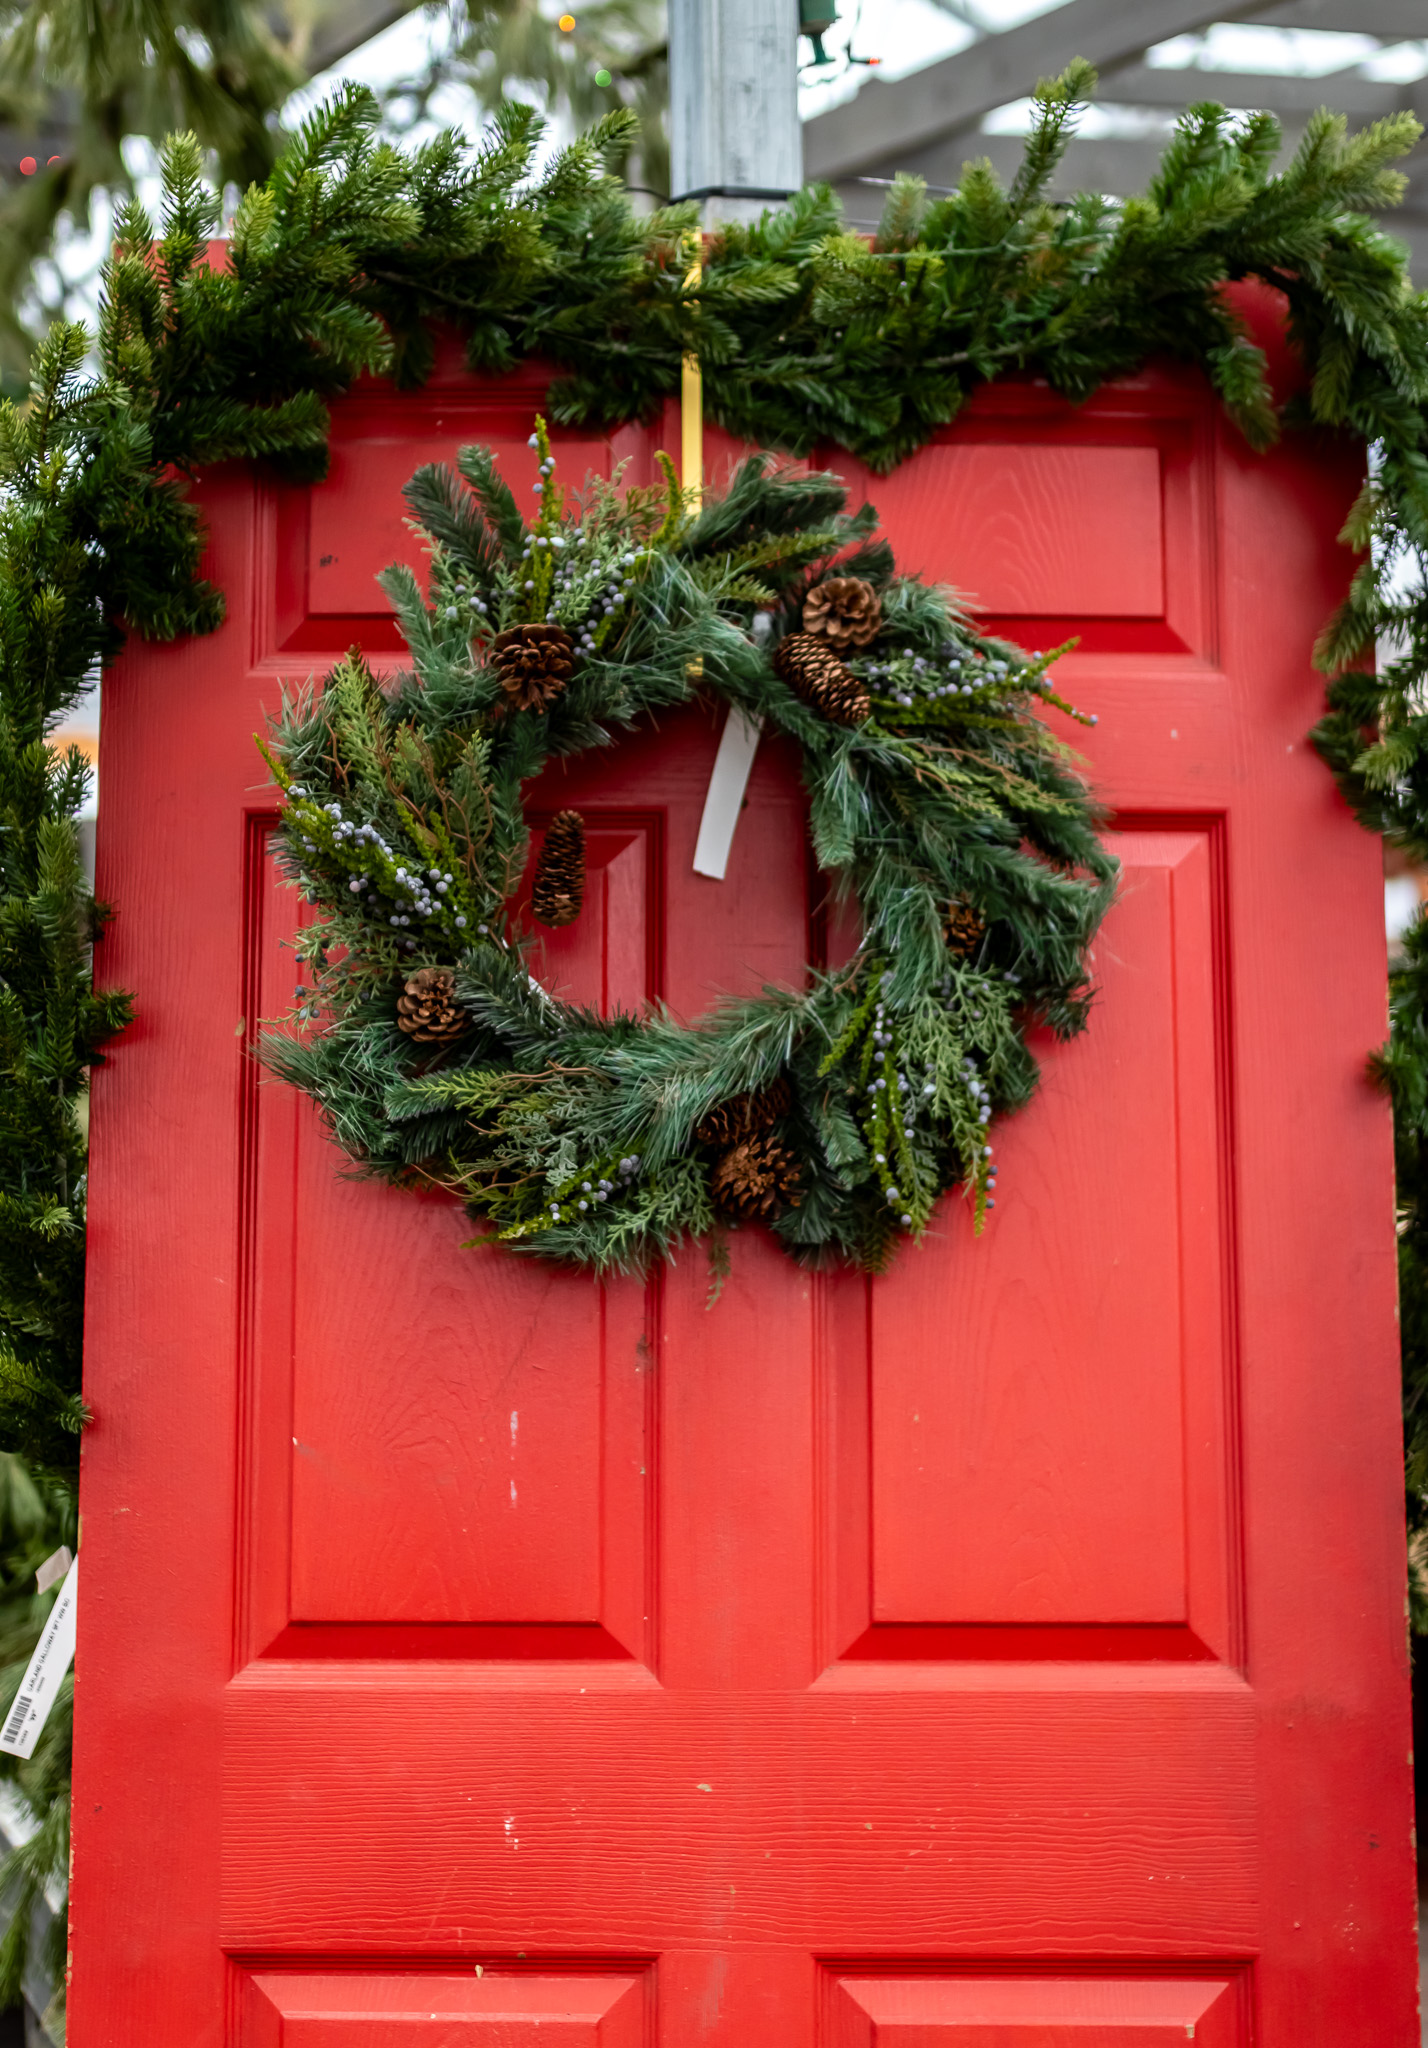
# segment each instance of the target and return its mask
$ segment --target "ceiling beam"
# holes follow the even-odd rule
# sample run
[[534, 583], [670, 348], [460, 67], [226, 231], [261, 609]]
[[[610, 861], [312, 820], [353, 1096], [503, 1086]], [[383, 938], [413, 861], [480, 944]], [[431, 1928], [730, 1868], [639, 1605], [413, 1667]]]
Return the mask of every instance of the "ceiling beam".
[[1352, 70], [1314, 77], [1259, 73], [1240, 73], [1193, 68], [1173, 69], [1136, 64], [1119, 69], [1103, 80], [1096, 96], [1102, 102], [1178, 111], [1195, 101], [1214, 101], [1235, 109], [1263, 109], [1289, 115], [1308, 115], [1325, 106], [1356, 119], [1375, 119], [1413, 105], [1423, 91], [1423, 82], [1407, 85], [1367, 79]]
[[300, 59], [311, 77], [321, 73], [415, 10], [422, 0], [337, 0], [337, 4], [330, 5], [318, 12], [310, 28]]
[[[1156, 173], [1166, 144], [1160, 137], [1139, 138], [1073, 138], [1050, 183], [1050, 194], [1061, 199], [1083, 189], [1124, 196], [1142, 192]], [[932, 189], [950, 190], [958, 185], [965, 162], [988, 158], [1004, 182], [1010, 182], [1022, 160], [1025, 138], [1017, 134], [975, 134], [953, 137], [919, 150], [899, 154], [878, 176], [888, 180], [897, 169], [923, 177]], [[1390, 232], [1399, 232], [1396, 223], [1420, 212], [1428, 218], [1428, 147], [1427, 143], [1402, 162], [1409, 181], [1403, 209], [1390, 209], [1379, 217]], [[856, 177], [839, 181], [837, 187], [849, 210], [864, 219], [881, 208], [881, 185], [860, 183]], [[1302, 125], [1291, 117], [1286, 126], [1281, 166], [1300, 139]]]
[[[1155, 173], [1163, 153], [1163, 141], [1155, 137], [1140, 139], [1105, 138], [1073, 139], [1051, 182], [1051, 196], [1066, 197], [1083, 189], [1123, 195], [1143, 190]], [[1005, 182], [1011, 182], [1025, 152], [1022, 135], [974, 134], [951, 138], [918, 151], [899, 153], [896, 168], [925, 178], [930, 187], [952, 189], [958, 184], [965, 162], [986, 158]], [[854, 179], [840, 181], [837, 187], [851, 216], [875, 219], [883, 202], [884, 188]]]
[[1220, 20], [1241, 18], [1251, 10], [1242, 0], [1216, 6], [1211, 0], [1111, 0], [1074, 0], [1015, 29], [987, 36], [954, 55], [892, 82], [876, 77], [852, 100], [804, 123], [804, 177], [834, 181], [878, 165], [894, 151], [900, 156], [976, 125], [989, 111], [1028, 95], [1038, 78], [1059, 72], [1078, 55], [1107, 70], [1138, 58], [1148, 46]]
[[1281, 4], [1240, 11], [1234, 18], [1255, 24], [1286, 28], [1308, 28], [1374, 35], [1391, 42], [1422, 39], [1428, 31], [1422, 0], [1281, 0]]

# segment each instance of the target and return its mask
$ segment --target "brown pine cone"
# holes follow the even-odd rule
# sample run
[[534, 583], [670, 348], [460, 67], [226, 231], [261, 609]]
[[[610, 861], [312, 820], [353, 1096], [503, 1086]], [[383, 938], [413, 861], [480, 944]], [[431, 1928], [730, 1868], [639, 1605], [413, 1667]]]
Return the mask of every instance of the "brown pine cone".
[[792, 1092], [786, 1076], [780, 1075], [772, 1083], [756, 1091], [744, 1091], [714, 1106], [698, 1124], [695, 1134], [699, 1142], [724, 1147], [731, 1146], [758, 1131], [765, 1130], [792, 1107]]
[[766, 1220], [786, 1208], [799, 1206], [799, 1163], [790, 1149], [768, 1131], [754, 1133], [722, 1154], [712, 1170], [711, 1187], [717, 1207], [728, 1216], [745, 1221]]
[[974, 908], [965, 902], [955, 901], [949, 907], [946, 919], [946, 936], [949, 949], [960, 958], [968, 958], [977, 947], [985, 933], [985, 923]]
[[809, 592], [803, 607], [803, 632], [824, 638], [833, 649], [860, 648], [868, 644], [880, 630], [882, 619], [880, 598], [873, 585], [858, 577], [834, 576], [823, 580]]
[[574, 922], [582, 906], [586, 875], [585, 830], [583, 816], [573, 809], [555, 814], [547, 828], [532, 884], [532, 912], [537, 921], [549, 927], [561, 927]]
[[400, 1029], [418, 1044], [444, 1043], [460, 1035], [469, 1025], [468, 1015], [455, 999], [453, 972], [447, 968], [428, 968], [420, 970], [407, 979], [397, 1005], [397, 1021]]
[[808, 706], [832, 723], [849, 727], [860, 725], [870, 714], [871, 702], [868, 691], [823, 641], [806, 632], [789, 635], [777, 646], [772, 660], [775, 671]]
[[561, 626], [548, 623], [524, 623], [497, 634], [492, 644], [493, 656], [505, 694], [515, 709], [544, 709], [564, 690], [572, 672], [574, 656], [572, 638]]

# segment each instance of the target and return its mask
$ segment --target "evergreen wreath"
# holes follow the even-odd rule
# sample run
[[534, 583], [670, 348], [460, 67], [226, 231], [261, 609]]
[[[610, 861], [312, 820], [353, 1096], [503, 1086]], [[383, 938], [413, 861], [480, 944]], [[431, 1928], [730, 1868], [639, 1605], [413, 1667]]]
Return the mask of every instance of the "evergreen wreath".
[[[592, 481], [568, 504], [539, 420], [540, 512], [529, 529], [486, 448], [418, 471], [405, 496], [430, 546], [429, 602], [406, 567], [384, 572], [415, 671], [383, 687], [354, 650], [325, 681], [287, 696], [265, 752], [285, 795], [279, 859], [319, 914], [297, 941], [308, 976], [290, 1031], [265, 1038], [267, 1063], [316, 1099], [338, 1141], [365, 1173], [450, 1190], [505, 1243], [599, 1270], [638, 1267], [725, 1223], [766, 1222], [794, 1256], [884, 1267], [901, 1236], [923, 1233], [944, 1190], [964, 1186], [979, 1229], [996, 1187], [990, 1118], [1027, 1101], [1036, 1079], [1028, 1022], [1071, 1036], [1088, 1015], [1084, 954], [1114, 891], [1115, 864], [1096, 839], [1094, 807], [1067, 751], [1035, 713], [1048, 704], [1077, 719], [1046, 678], [1056, 652], [1031, 656], [974, 632], [948, 592], [899, 575], [870, 506], [848, 515], [842, 481], [753, 457], [696, 513], [686, 506], [667, 460], [663, 491]], [[816, 861], [860, 909], [864, 935], [850, 965], [680, 1023], [666, 1013], [606, 1016], [556, 1000], [533, 980], [513, 899], [528, 856], [523, 790], [551, 758], [579, 753], [702, 689], [763, 720], [800, 745]], [[578, 915], [583, 878], [583, 821], [563, 811], [549, 828], [530, 899], [536, 920], [563, 925]]]

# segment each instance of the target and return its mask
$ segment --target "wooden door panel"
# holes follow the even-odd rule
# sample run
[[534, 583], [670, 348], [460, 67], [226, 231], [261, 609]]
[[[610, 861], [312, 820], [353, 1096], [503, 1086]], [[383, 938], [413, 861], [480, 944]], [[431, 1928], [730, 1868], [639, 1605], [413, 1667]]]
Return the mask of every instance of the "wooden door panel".
[[[762, 1950], [789, 1963], [823, 1954], [886, 1958], [1246, 1956], [1262, 1941], [1253, 1698], [1245, 1684], [1214, 1666], [962, 1668], [925, 1686], [867, 1676], [776, 1692], [657, 1685], [635, 1664], [345, 1665], [324, 1673], [261, 1659], [227, 1688], [225, 1719], [223, 1945], [232, 1953], [527, 1957]], [[666, 2048], [700, 2039], [672, 2031]]]
[[1190, 378], [1177, 387], [1164, 378], [1123, 384], [1069, 421], [1051, 394], [1023, 385], [997, 386], [980, 396], [974, 415], [945, 430], [913, 460], [886, 477], [875, 476], [841, 450], [826, 450], [826, 465], [847, 478], [854, 497], [872, 499], [903, 566], [953, 586], [988, 630], [1002, 632], [1027, 647], [1046, 648], [1076, 636], [1083, 651], [1111, 655], [1175, 655], [1214, 660], [1219, 638], [1214, 594], [1216, 534], [1203, 409]]
[[[618, 1278], [605, 1286], [470, 1245], [473, 1228], [449, 1196], [385, 1188], [334, 1172], [333, 1143], [312, 1108], [275, 1083], [250, 1080], [249, 1299], [253, 1302], [249, 1651], [336, 1655], [360, 1645], [377, 1654], [645, 1655], [647, 1640], [650, 1289]], [[651, 992], [648, 963], [658, 955], [645, 921], [652, 860], [650, 830], [636, 822], [593, 832], [595, 916], [563, 965], [579, 992], [639, 1006]], [[249, 899], [252, 1025], [287, 1008], [298, 901], [266, 856], [267, 819], [252, 823]]]
[[649, 2007], [643, 1975], [503, 1970], [451, 1972], [390, 1970], [381, 1972], [257, 1969], [240, 1988], [241, 2028], [234, 2048], [543, 2048], [644, 2048]]
[[[649, 984], [680, 1018], [695, 1019], [723, 997], [756, 995], [766, 983], [801, 986], [807, 961], [822, 943], [812, 932], [807, 814], [796, 749], [771, 736], [760, 742], [723, 882], [693, 873], [692, 861], [701, 812], [720, 736], [723, 715], [698, 704], [665, 713], [603, 751], [552, 764], [531, 791], [527, 810], [539, 822], [563, 807], [577, 808], [593, 825], [619, 833], [637, 822], [648, 832], [651, 866], [647, 888], [653, 934]], [[537, 943], [557, 980], [594, 940], [583, 931], [584, 912], [575, 927], [552, 934], [536, 929]], [[617, 898], [611, 896], [607, 917], [611, 946], [619, 944]], [[596, 992], [590, 977], [582, 985], [588, 1001]]]
[[1035, 1109], [998, 1133], [1006, 1196], [977, 1244], [963, 1204], [948, 1204], [943, 1219], [951, 1256], [906, 1260], [871, 1295], [871, 1571], [873, 1623], [1185, 1628], [1197, 1595], [1201, 1628], [1222, 1645], [1225, 1608], [1224, 1317], [1214, 881], [1210, 830], [1149, 830], [1112, 836], [1123, 865], [1119, 899], [1095, 948], [1098, 997], [1089, 1031], [1071, 1046], [1040, 1045], [1044, 1071]]
[[[269, 1082], [252, 1090], [251, 1274], [254, 1402], [248, 1636], [252, 1650], [287, 1655], [654, 1656], [650, 1504], [660, 1488], [648, 1369], [660, 1346], [679, 1341], [679, 1292], [660, 1322], [659, 1288], [616, 1279], [602, 1286], [504, 1255], [463, 1249], [473, 1232], [455, 1204], [344, 1178], [320, 1120], [286, 1091]], [[711, 765], [717, 730], [694, 710], [673, 717], [674, 733], [633, 739], [596, 764], [558, 764], [535, 795], [532, 867], [553, 808], [581, 804], [588, 828], [588, 906], [572, 928], [537, 932], [532, 964], [555, 991], [603, 1008], [639, 1008], [672, 985], [690, 1016], [724, 993], [748, 993], [769, 979], [797, 980], [809, 951], [805, 804], [788, 750], [762, 749], [735, 861], [707, 912], [669, 929], [664, 912], [669, 868], [688, 876], [697, 821], [689, 786]], [[250, 1030], [289, 1007], [297, 898], [264, 862], [267, 820], [255, 816], [249, 904]], [[751, 932], [748, 911], [772, 870], [790, 876], [783, 915]], [[716, 1654], [722, 1630], [711, 1614], [690, 1610], [689, 1647], [700, 1662]], [[696, 1259], [692, 1306], [696, 1343], [706, 1334], [708, 1276]], [[743, 1355], [754, 1361], [771, 1329], [764, 1303]], [[645, 809], [621, 807], [624, 788], [642, 794]], [[805, 1321], [806, 1285], [790, 1316]], [[701, 1456], [710, 1418], [698, 1419]], [[789, 1333], [789, 1356], [808, 1344]], [[720, 1329], [737, 1315], [732, 1294]]]
[[[258, 502], [258, 588], [254, 591], [255, 658], [317, 653], [332, 658], [357, 639], [369, 653], [402, 655], [403, 647], [388, 598], [375, 579], [390, 564], [403, 561], [424, 576], [422, 545], [411, 529], [402, 490], [419, 465], [436, 461], [454, 466], [461, 446], [476, 443], [492, 446], [524, 512], [533, 510], [538, 456], [528, 444], [536, 412], [545, 408], [545, 381], [526, 372], [493, 386], [473, 380], [463, 372], [459, 348], [443, 347], [433, 379], [394, 415], [387, 391], [364, 381], [333, 413], [329, 475], [316, 487], [269, 487]], [[653, 434], [640, 426], [595, 432], [552, 428], [560, 478], [572, 490], [583, 486], [588, 472], [607, 477], [622, 463], [629, 482], [651, 481]]]
[[951, 582], [998, 616], [1065, 616], [1160, 619], [1164, 611], [1162, 488], [1158, 450], [1146, 447], [955, 444], [940, 445], [918, 468], [915, 497], [910, 489], [903, 515], [920, 530], [923, 574]]
[[[390, 616], [391, 604], [375, 578], [392, 563], [403, 562], [424, 576], [424, 553], [402, 493], [417, 468], [430, 462], [455, 466], [459, 447], [472, 438], [469, 422], [450, 415], [435, 414], [427, 431], [414, 436], [379, 413], [369, 423], [350, 410], [343, 414], [344, 428], [334, 436], [328, 480], [311, 494], [306, 556], [308, 611], [313, 619]], [[532, 417], [522, 408], [505, 407], [491, 415], [482, 438], [498, 448], [501, 469], [523, 512], [530, 517], [538, 481], [538, 452], [528, 446]], [[607, 476], [612, 462], [608, 438], [557, 432], [555, 446], [562, 479], [579, 489], [589, 472]], [[362, 522], [355, 528], [349, 514], [353, 503], [367, 508]]]
[[532, 819], [531, 850], [515, 913], [523, 927], [533, 930], [536, 942], [530, 957], [531, 970], [549, 993], [565, 1001], [588, 1005], [607, 1015], [617, 1010], [640, 1014], [647, 1004], [662, 997], [664, 852], [663, 813], [624, 814], [587, 805], [583, 812], [586, 828], [586, 886], [580, 915], [571, 925], [556, 929], [533, 926], [529, 918], [530, 887], [549, 821], [538, 813]]
[[1074, 1976], [994, 1977], [930, 1976], [838, 1978], [826, 2048], [1184, 2048], [1244, 2048], [1248, 2040], [1238, 1983], [1221, 1979]]
[[[298, 1197], [303, 1223], [320, 1220], [322, 1246], [342, 1227], [352, 1262], [337, 1271], [296, 1243], [300, 1284], [294, 1343], [292, 1566], [293, 1622], [467, 1622], [597, 1624], [602, 1618], [602, 1476], [599, 1463], [580, 1453], [603, 1438], [608, 1385], [623, 1364], [633, 1383], [635, 1342], [617, 1365], [600, 1299], [561, 1284], [564, 1276], [532, 1273], [512, 1288], [501, 1276], [461, 1270], [476, 1260], [457, 1251], [443, 1214], [425, 1217], [421, 1232], [389, 1231], [394, 1204], [348, 1189], [332, 1200], [308, 1198], [321, 1187], [312, 1168], [331, 1142], [309, 1127]], [[379, 1350], [369, 1343], [374, 1328], [389, 1333]], [[411, 1313], [413, 1291], [423, 1307], [419, 1323]], [[641, 1454], [638, 1432], [626, 1457]]]

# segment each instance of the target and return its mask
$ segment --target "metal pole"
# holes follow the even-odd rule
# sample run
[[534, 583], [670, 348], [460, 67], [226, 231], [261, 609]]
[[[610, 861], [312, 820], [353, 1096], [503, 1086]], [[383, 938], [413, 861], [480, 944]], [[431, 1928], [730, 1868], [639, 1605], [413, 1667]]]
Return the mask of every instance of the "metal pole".
[[750, 220], [801, 184], [802, 150], [797, 101], [799, 16], [797, 0], [669, 0], [669, 62], [672, 195], [709, 194], [704, 206], [705, 221]]
[[[801, 185], [802, 146], [797, 103], [799, 0], [668, 0], [672, 196], [701, 196], [705, 223], [750, 221]], [[763, 723], [730, 707], [707, 793], [693, 863], [696, 873], [722, 881]], [[697, 506], [703, 489], [702, 379], [697, 355], [685, 359], [681, 398], [682, 483]], [[701, 267], [697, 253], [688, 281], [697, 285]]]

